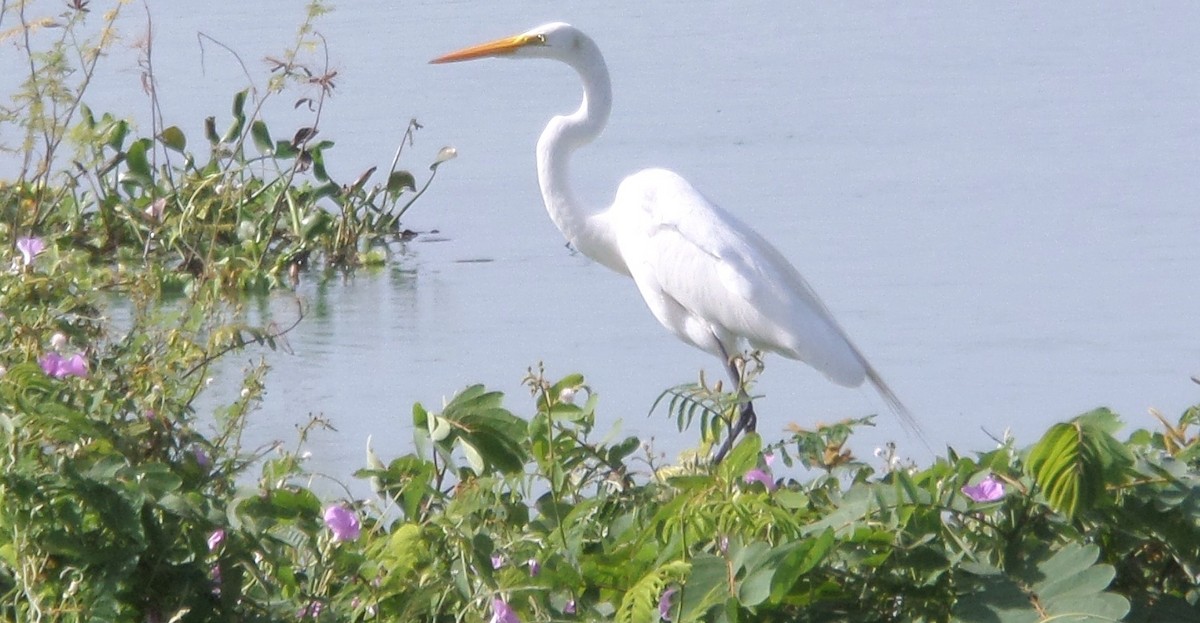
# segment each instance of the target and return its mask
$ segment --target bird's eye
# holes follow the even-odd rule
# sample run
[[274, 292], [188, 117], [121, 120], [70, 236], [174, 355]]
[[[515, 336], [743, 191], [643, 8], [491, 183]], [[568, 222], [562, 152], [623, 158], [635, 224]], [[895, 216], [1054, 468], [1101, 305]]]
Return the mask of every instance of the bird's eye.
[[544, 34], [540, 34], [536, 36], [537, 42], [541, 45], [548, 45], [547, 38]]

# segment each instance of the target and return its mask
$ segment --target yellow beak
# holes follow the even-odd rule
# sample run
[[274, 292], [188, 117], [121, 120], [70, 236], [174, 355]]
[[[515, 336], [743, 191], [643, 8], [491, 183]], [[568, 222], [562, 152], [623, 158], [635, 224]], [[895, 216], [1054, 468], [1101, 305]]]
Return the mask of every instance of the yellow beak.
[[447, 63], [464, 61], [487, 57], [510, 54], [523, 47], [530, 45], [544, 45], [545, 39], [539, 35], [522, 34], [468, 47], [436, 58], [428, 62], [435, 64]]

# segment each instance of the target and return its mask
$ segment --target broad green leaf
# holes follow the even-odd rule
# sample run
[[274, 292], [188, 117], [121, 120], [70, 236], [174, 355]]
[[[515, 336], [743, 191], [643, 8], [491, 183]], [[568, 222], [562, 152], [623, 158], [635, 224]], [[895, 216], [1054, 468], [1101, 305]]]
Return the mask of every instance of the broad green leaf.
[[784, 553], [772, 578], [770, 593], [773, 601], [779, 601], [792, 590], [801, 576], [809, 572], [819, 564], [832, 549], [835, 543], [835, 535], [833, 529], [827, 528], [820, 535], [791, 543], [782, 547]]
[[312, 160], [312, 171], [315, 178], [322, 182], [329, 182], [331, 181], [325, 166], [323, 151], [315, 147], [308, 150]]
[[300, 152], [291, 142], [281, 140], [275, 142], [272, 152], [275, 158], [281, 160], [285, 160], [294, 159]]
[[403, 170], [392, 171], [388, 178], [386, 186], [387, 191], [394, 194], [399, 193], [406, 189], [411, 190], [415, 190], [415, 178], [410, 172]]
[[430, 421], [431, 425], [429, 434], [431, 439], [435, 442], [440, 442], [446, 439], [452, 431], [451, 423], [446, 418], [439, 416], [433, 416]]
[[743, 606], [754, 607], [767, 600], [771, 593], [772, 581], [776, 571], [775, 567], [768, 566], [755, 571], [742, 581], [738, 588], [738, 597]]
[[1050, 583], [1061, 580], [1082, 572], [1091, 567], [1099, 557], [1100, 551], [1096, 545], [1090, 545], [1082, 546], [1074, 544], [1070, 544], [1054, 554], [1051, 558], [1037, 565], [1038, 569], [1046, 580], [1043, 582]]
[[152, 169], [148, 157], [148, 152], [152, 147], [152, 143], [147, 139], [139, 139], [131, 144], [126, 154], [126, 164], [128, 168], [128, 173], [131, 178], [143, 187], [149, 187], [153, 185]]
[[[725, 558], [708, 554], [695, 556], [691, 562], [691, 569], [688, 575], [686, 586], [680, 595], [679, 608], [682, 612], [682, 621], [701, 620], [712, 607], [724, 602], [729, 596], [728, 573]], [[659, 614], [655, 610], [654, 615]]]
[[1084, 595], [1090, 596], [1103, 591], [1108, 588], [1115, 576], [1115, 569], [1107, 565], [1097, 565], [1078, 573], [1056, 579], [1050, 575], [1051, 581], [1036, 589], [1040, 598], [1046, 600], [1061, 597]]
[[122, 120], [114, 122], [110, 125], [104, 139], [107, 146], [114, 150], [121, 150], [125, 139], [128, 134], [129, 128], [128, 122]]
[[277, 517], [289, 518], [307, 515], [315, 516], [319, 514], [321, 509], [321, 502], [309, 489], [273, 489], [267, 498]]
[[186, 137], [182, 130], [177, 126], [171, 126], [164, 129], [159, 136], [159, 140], [168, 148], [180, 153], [184, 153], [186, 146]]
[[269, 155], [274, 153], [274, 144], [272, 140], [266, 123], [259, 118], [252, 122], [250, 130], [252, 138], [258, 150], [265, 155]]
[[244, 109], [249, 91], [247, 88], [235, 94], [231, 109], [233, 116], [238, 119], [244, 119], [245, 115]]
[[312, 212], [301, 219], [301, 238], [306, 242], [315, 242], [319, 237], [328, 233], [334, 225], [334, 219], [329, 213], [318, 207]]
[[1109, 434], [1114, 418], [1105, 410], [1099, 410], [1054, 426], [1030, 449], [1027, 461], [1027, 470], [1043, 493], [1051, 507], [1069, 517], [1073, 517], [1082, 511], [1090, 510], [1106, 500], [1105, 486], [1123, 484], [1133, 459], [1127, 450]]
[[459, 438], [458, 444], [463, 453], [468, 465], [475, 473], [480, 475], [484, 474], [484, 467], [485, 463], [483, 457], [474, 445], [464, 439]]

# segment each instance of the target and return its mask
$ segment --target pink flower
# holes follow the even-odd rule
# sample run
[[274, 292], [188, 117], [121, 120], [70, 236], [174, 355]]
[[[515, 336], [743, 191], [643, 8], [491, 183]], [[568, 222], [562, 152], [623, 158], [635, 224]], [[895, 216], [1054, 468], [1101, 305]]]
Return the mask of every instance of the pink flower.
[[755, 468], [746, 472], [743, 477], [743, 481], [747, 484], [751, 484], [756, 482], [761, 484], [770, 492], [775, 491], [777, 487], [773, 475], [769, 469], [775, 458], [773, 453], [766, 453], [764, 457], [765, 468]]
[[491, 557], [491, 561], [492, 569], [496, 570], [502, 567], [505, 563], [505, 558], [500, 554], [493, 554]]
[[88, 373], [88, 365], [86, 359], [78, 353], [66, 359], [57, 352], [48, 352], [39, 359], [39, 364], [47, 375], [60, 379], [70, 376], [86, 377]]
[[530, 558], [527, 563], [529, 571], [530, 577], [536, 577], [540, 572], [540, 562], [536, 559]]
[[575, 599], [571, 599], [566, 602], [563, 610], [565, 614], [575, 614], [577, 606]]
[[990, 474], [977, 484], [971, 485], [963, 486], [961, 490], [966, 496], [976, 502], [984, 503], [996, 501], [1004, 497], [1005, 493], [1003, 483], [993, 475]]
[[355, 513], [339, 505], [335, 505], [327, 508], [324, 513], [324, 520], [327, 527], [333, 532], [335, 541], [354, 541], [360, 536], [361, 528], [360, 522]]
[[319, 617], [323, 607], [321, 602], [317, 601], [312, 601], [297, 613], [297, 617], [301, 619], [309, 618], [316, 619]]
[[16, 242], [16, 247], [22, 256], [22, 266], [27, 266], [31, 265], [35, 257], [43, 251], [45, 247], [45, 243], [42, 239], [35, 237], [20, 238]]
[[223, 529], [219, 529], [210, 534], [207, 540], [209, 551], [213, 551], [221, 546], [225, 539], [225, 532]]
[[678, 588], [673, 586], [664, 591], [660, 598], [659, 607], [660, 616], [661, 620], [668, 621], [672, 621], [672, 614], [671, 614], [673, 607], [672, 601], [674, 596], [678, 590]]
[[512, 608], [500, 597], [493, 598], [492, 607], [493, 615], [488, 623], [520, 623], [520, 619]]

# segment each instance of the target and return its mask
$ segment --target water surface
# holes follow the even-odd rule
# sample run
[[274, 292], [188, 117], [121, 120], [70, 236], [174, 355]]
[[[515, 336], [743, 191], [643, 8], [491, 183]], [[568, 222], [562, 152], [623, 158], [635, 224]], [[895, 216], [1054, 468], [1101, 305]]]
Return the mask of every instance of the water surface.
[[[344, 6], [319, 22], [340, 80], [322, 119], [334, 175], [350, 180], [369, 165], [387, 165], [410, 116], [425, 125], [405, 160], [419, 170], [447, 143], [461, 153], [412, 212], [405, 226], [441, 234], [408, 244], [396, 266], [333, 283], [301, 285], [311, 314], [289, 339], [295, 354], [269, 356], [274, 368], [255, 435], [284, 438], [310, 412], [324, 412], [340, 430], [317, 438], [315, 465], [341, 475], [360, 465], [368, 434], [385, 456], [407, 450], [410, 404], [433, 406], [468, 383], [483, 382], [509, 393], [511, 408], [529, 413], [520, 379], [539, 360], [555, 375], [581, 370], [601, 395], [601, 420], [659, 439], [668, 450], [687, 445], [665, 417], [644, 418], [651, 401], [666, 387], [720, 371], [717, 361], [672, 339], [646, 311], [631, 282], [569, 252], [541, 206], [533, 164], [533, 144], [548, 116], [575, 108], [580, 88], [567, 67], [547, 62], [482, 61], [452, 66], [426, 65], [437, 54], [558, 19], [588, 30], [605, 52], [614, 77], [615, 107], [607, 133], [577, 157], [575, 169], [580, 197], [606, 203], [622, 176], [647, 166], [668, 166], [693, 181], [706, 195], [761, 230], [795, 263], [919, 420], [934, 448], [987, 449], [1006, 428], [1029, 443], [1051, 423], [1104, 404], [1146, 427], [1148, 406], [1173, 416], [1200, 397], [1189, 377], [1200, 372], [1200, 324], [1196, 322], [1200, 172], [1200, 5], [960, 4], [934, 6], [746, 3], [731, 11], [726, 3], [479, 3], [431, 1]], [[196, 42], [200, 30], [239, 50], [261, 77], [261, 57], [281, 51], [302, 15], [298, 3], [278, 1], [248, 4], [155, 4], [156, 62], [165, 115], [197, 135], [204, 115], [224, 115], [240, 71], [225, 53]], [[885, 410], [872, 391], [837, 388], [801, 364], [773, 357], [759, 387], [761, 431], [773, 436], [788, 422], [810, 423]], [[855, 445], [862, 455], [889, 438], [917, 457], [926, 455], [886, 416]], [[123, 110], [138, 99], [137, 71], [128, 63], [106, 96]], [[279, 99], [267, 119], [286, 128], [292, 102]]]

